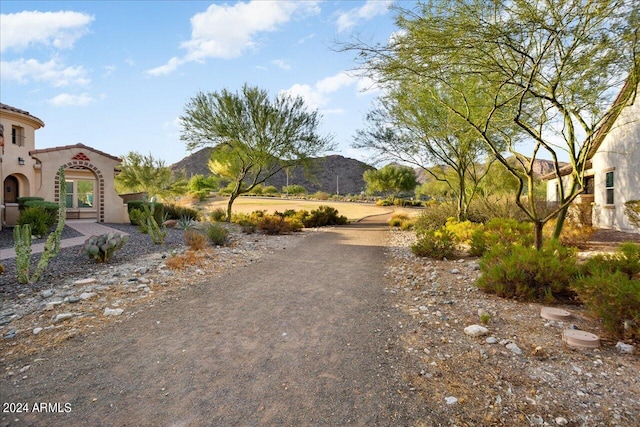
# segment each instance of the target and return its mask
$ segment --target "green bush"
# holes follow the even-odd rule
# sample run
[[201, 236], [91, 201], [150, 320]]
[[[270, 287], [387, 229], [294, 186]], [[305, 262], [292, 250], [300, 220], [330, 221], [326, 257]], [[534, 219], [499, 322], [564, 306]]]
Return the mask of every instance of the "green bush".
[[308, 194], [306, 188], [301, 185], [296, 184], [292, 184], [292, 185], [282, 187], [282, 193], [286, 193], [290, 195], [297, 195], [295, 196], [304, 195]]
[[619, 246], [615, 253], [611, 254], [599, 254], [587, 260], [582, 267], [582, 271], [583, 275], [589, 275], [598, 274], [603, 271], [611, 273], [620, 272], [624, 274], [630, 279], [640, 273], [640, 245], [628, 242]]
[[452, 258], [455, 253], [455, 236], [450, 232], [444, 229], [438, 230], [426, 230], [421, 232], [417, 242], [411, 246], [412, 252], [417, 256], [424, 257], [428, 257], [436, 259]]
[[470, 253], [474, 256], [481, 256], [487, 251], [497, 244], [509, 245], [510, 244], [518, 244], [522, 246], [532, 246], [534, 242], [533, 227], [531, 223], [527, 222], [520, 222], [514, 219], [506, 218], [494, 218], [485, 224], [484, 227], [479, 227], [473, 231], [470, 241]]
[[478, 230], [482, 229], [484, 227], [480, 224], [476, 224], [468, 220], [461, 222], [450, 216], [447, 220], [444, 228], [448, 231], [452, 233], [455, 237], [456, 242], [468, 244], [471, 243], [473, 234]]
[[40, 200], [29, 200], [24, 203], [24, 209], [28, 209], [32, 207], [40, 207], [44, 209], [47, 215], [46, 220], [47, 225], [49, 228], [53, 227], [56, 223], [58, 216], [59, 204], [57, 203]]
[[146, 234], [148, 232], [146, 222], [146, 217], [143, 211], [136, 209], [132, 209], [129, 213], [130, 223], [137, 226], [139, 231]]
[[334, 225], [342, 225], [347, 224], [348, 220], [345, 216], [339, 215], [337, 210], [333, 207], [322, 205], [318, 209], [310, 211], [309, 215], [304, 218], [303, 223], [306, 228], [315, 227], [320, 227]]
[[279, 194], [278, 189], [274, 186], [265, 186], [264, 188], [263, 186], [262, 193], [264, 195], [268, 195], [270, 196]]
[[423, 213], [418, 216], [416, 220], [415, 228], [418, 232], [424, 230], [437, 230], [446, 225], [448, 219], [456, 216], [456, 207], [451, 203], [439, 203], [436, 202], [428, 204]]
[[226, 218], [226, 210], [225, 210], [221, 208], [216, 208], [211, 211], [208, 215], [209, 220], [213, 222], [223, 222]]
[[258, 220], [257, 225], [257, 229], [263, 232], [268, 235], [275, 235], [284, 234], [292, 231], [292, 227], [285, 217], [281, 215], [265, 215]]
[[26, 207], [20, 214], [18, 223], [21, 227], [29, 223], [32, 235], [41, 236], [47, 235], [51, 227], [50, 222], [50, 214], [43, 206], [34, 206], [30, 207]]
[[191, 219], [194, 221], [199, 221], [201, 218], [201, 213], [197, 210], [193, 208], [178, 205], [174, 204], [168, 204], [164, 206], [164, 213], [167, 219], [172, 219], [177, 220], [186, 217]]
[[223, 226], [219, 224], [209, 224], [206, 229], [206, 234], [209, 241], [213, 244], [219, 246], [223, 246], [227, 239], [229, 233], [227, 229]]
[[586, 305], [589, 310], [602, 319], [605, 330], [617, 339], [631, 338], [640, 338], [640, 279], [633, 279], [621, 271], [611, 272], [609, 268], [602, 265], [596, 270], [592, 264], [589, 276], [582, 276], [574, 282], [573, 286], [580, 300]]
[[247, 193], [249, 195], [254, 195], [259, 196], [263, 194], [263, 185], [261, 184], [257, 184], [252, 190]]
[[393, 201], [389, 199], [380, 199], [376, 201], [376, 205], [381, 206], [393, 206]]
[[16, 200], [18, 204], [19, 210], [23, 210], [26, 206], [25, 205], [26, 202], [33, 201], [43, 201], [45, 200], [41, 197], [31, 196], [24, 196], [20, 197], [17, 197]]
[[508, 298], [513, 298], [524, 301], [537, 301], [552, 302], [558, 299], [566, 299], [574, 296], [570, 286], [578, 271], [576, 253], [575, 249], [563, 247], [559, 242], [552, 240], [545, 243], [541, 249], [537, 250], [529, 245], [525, 246], [518, 244], [497, 244], [492, 246], [483, 256], [480, 260], [481, 275], [477, 282], [477, 286], [485, 292]]

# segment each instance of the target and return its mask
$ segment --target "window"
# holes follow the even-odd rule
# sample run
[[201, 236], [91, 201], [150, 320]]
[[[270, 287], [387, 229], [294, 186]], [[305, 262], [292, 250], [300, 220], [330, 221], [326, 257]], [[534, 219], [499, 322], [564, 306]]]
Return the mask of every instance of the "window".
[[614, 204], [614, 173], [615, 172], [611, 171], [610, 172], [606, 172], [605, 178], [606, 200], [606, 205], [610, 205]]
[[71, 180], [66, 182], [66, 208], [92, 208], [94, 205], [94, 180]]
[[14, 144], [20, 146], [24, 146], [25, 144], [24, 142], [25, 138], [24, 133], [24, 129], [21, 127], [13, 126], [12, 129], [12, 144]]

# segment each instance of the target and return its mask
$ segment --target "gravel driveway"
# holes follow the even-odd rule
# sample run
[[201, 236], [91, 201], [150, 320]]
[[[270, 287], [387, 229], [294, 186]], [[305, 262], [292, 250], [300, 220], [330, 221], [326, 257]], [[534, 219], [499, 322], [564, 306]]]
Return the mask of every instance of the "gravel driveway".
[[324, 425], [410, 425], [430, 410], [411, 393], [404, 392], [398, 368], [404, 355], [396, 330], [401, 314], [393, 310], [392, 296], [384, 291], [384, 249], [388, 229], [383, 216], [360, 223], [318, 232], [260, 260], [204, 285], [193, 285], [120, 323], [111, 324], [100, 331], [36, 355], [23, 362], [32, 364], [24, 378], [6, 377], [0, 379], [1, 402], [57, 403], [57, 413], [1, 413], [2, 425], [179, 426], [275, 425], [280, 426]]

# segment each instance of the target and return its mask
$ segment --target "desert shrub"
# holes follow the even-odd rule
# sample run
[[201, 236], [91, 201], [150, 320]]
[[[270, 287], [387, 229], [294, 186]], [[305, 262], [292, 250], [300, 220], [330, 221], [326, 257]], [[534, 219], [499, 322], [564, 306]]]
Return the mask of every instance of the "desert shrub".
[[208, 225], [206, 229], [206, 233], [207, 237], [212, 244], [219, 246], [223, 246], [226, 242], [229, 232], [223, 225], [213, 223]]
[[468, 220], [464, 221], [459, 221], [452, 217], [447, 219], [447, 220], [444, 228], [452, 234], [454, 235], [456, 242], [461, 243], [467, 244], [471, 242], [473, 234], [478, 230], [483, 228], [481, 224], [477, 224], [472, 222]]
[[241, 226], [243, 233], [247, 234], [251, 234], [256, 231], [257, 223], [257, 218], [253, 217], [249, 214], [238, 213], [236, 214], [232, 214], [231, 222], [232, 222]]
[[26, 206], [24, 205], [28, 202], [33, 201], [44, 201], [44, 198], [40, 197], [32, 196], [24, 196], [20, 197], [17, 197], [16, 200], [18, 204], [19, 210], [23, 210]]
[[452, 258], [455, 253], [455, 236], [444, 228], [439, 230], [426, 230], [420, 233], [419, 237], [416, 243], [411, 246], [412, 252], [417, 256], [437, 259]]
[[199, 265], [203, 262], [205, 257], [209, 257], [212, 255], [209, 253], [203, 254], [203, 251], [196, 251], [188, 250], [182, 254], [177, 254], [168, 258], [165, 263], [168, 268], [172, 270], [182, 270], [190, 266], [195, 266]]
[[247, 193], [246, 194], [250, 195], [259, 196], [263, 194], [263, 186], [262, 184], [258, 184]]
[[439, 203], [435, 202], [433, 203], [429, 203], [424, 212], [417, 217], [415, 227], [416, 231], [427, 230], [437, 230], [446, 225], [447, 219], [456, 216], [456, 207], [450, 203]]
[[173, 204], [164, 205], [164, 213], [168, 219], [172, 219], [177, 220], [183, 217], [189, 218], [195, 221], [199, 221], [201, 218], [201, 213], [196, 209], [184, 206]]
[[216, 208], [209, 212], [208, 217], [210, 221], [215, 222], [223, 222], [226, 218], [226, 210], [225, 210], [221, 208]]
[[478, 287], [488, 293], [492, 293], [502, 297], [513, 298], [524, 301], [537, 301], [552, 302], [558, 299], [565, 299], [573, 296], [570, 285], [578, 272], [576, 253], [575, 249], [562, 246], [559, 242], [552, 240], [545, 243], [541, 249], [537, 251], [533, 246], [514, 243], [500, 244], [493, 245], [480, 259], [480, 265], [481, 275], [477, 282]]
[[43, 236], [47, 234], [51, 228], [50, 221], [50, 214], [43, 206], [32, 206], [24, 209], [20, 214], [18, 222], [19, 226], [24, 226], [25, 224], [29, 224], [33, 235], [39, 236]]
[[308, 194], [306, 188], [301, 185], [297, 184], [293, 184], [291, 185], [282, 187], [282, 193], [287, 193], [291, 195], [297, 195], [295, 196], [304, 195]]
[[325, 201], [329, 199], [330, 198], [330, 194], [325, 192], [319, 191], [318, 191], [312, 195], [313, 198], [318, 200]]
[[400, 227], [403, 221], [405, 221], [409, 219], [408, 215], [404, 214], [405, 213], [395, 212], [391, 217], [389, 221], [389, 226], [394, 227]]
[[289, 224], [285, 221], [285, 217], [278, 215], [265, 215], [259, 219], [256, 225], [258, 230], [263, 232], [268, 235], [275, 235], [282, 234], [286, 233], [290, 231]]
[[514, 219], [506, 218], [495, 218], [487, 222], [483, 227], [479, 227], [472, 233], [470, 241], [470, 253], [474, 256], [480, 256], [497, 244], [502, 244], [506, 245], [513, 244], [518, 244], [522, 246], [532, 246], [534, 242], [533, 228], [531, 223], [525, 222], [520, 222]]
[[316, 209], [311, 211], [308, 216], [305, 217], [303, 221], [304, 226], [308, 228], [313, 227], [320, 227], [334, 225], [342, 225], [347, 224], [348, 220], [345, 216], [339, 215], [337, 210], [330, 206], [323, 205]]
[[611, 273], [620, 272], [624, 274], [630, 279], [639, 274], [640, 274], [640, 245], [628, 242], [619, 246], [614, 254], [600, 254], [590, 258], [584, 263], [581, 270], [584, 275], [593, 275], [603, 271]]
[[129, 216], [131, 224], [137, 226], [139, 231], [146, 234], [148, 232], [146, 222], [145, 224], [146, 218], [142, 210], [134, 209], [129, 212]]
[[56, 223], [58, 216], [59, 204], [57, 203], [41, 200], [29, 200], [24, 202], [24, 207], [21, 213], [28, 209], [32, 207], [39, 207], [44, 209], [46, 213], [46, 222], [49, 228], [53, 227]]
[[185, 243], [191, 250], [196, 251], [200, 250], [206, 247], [207, 242], [207, 238], [200, 232], [194, 229], [189, 229], [184, 232], [183, 236]]
[[183, 216], [176, 221], [176, 222], [179, 227], [183, 230], [188, 230], [196, 228], [198, 223], [195, 220], [188, 216]]
[[400, 227], [401, 230], [406, 231], [413, 230], [415, 226], [415, 220], [411, 219], [406, 219], [401, 222], [399, 227]]
[[633, 278], [621, 271], [611, 272], [611, 267], [604, 263], [590, 264], [589, 275], [582, 275], [572, 284], [579, 298], [591, 312], [602, 319], [605, 330], [614, 337], [619, 339], [630, 338], [640, 338], [640, 279]]
[[270, 196], [278, 194], [278, 189], [274, 186], [265, 186], [264, 188], [263, 186], [262, 194], [265, 195], [270, 195]]
[[376, 201], [376, 205], [381, 206], [393, 206], [393, 201], [389, 199], [379, 199], [377, 200]]

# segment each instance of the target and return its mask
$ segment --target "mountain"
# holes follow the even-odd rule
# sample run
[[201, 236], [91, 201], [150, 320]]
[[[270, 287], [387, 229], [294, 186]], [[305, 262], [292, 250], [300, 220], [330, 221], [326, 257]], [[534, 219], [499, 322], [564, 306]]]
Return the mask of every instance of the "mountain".
[[[333, 194], [358, 194], [365, 189], [365, 183], [362, 176], [364, 171], [375, 168], [365, 163], [338, 155], [331, 155], [312, 159], [309, 170], [299, 167], [291, 172], [288, 179], [289, 185], [302, 185], [310, 193], [321, 191]], [[213, 149], [208, 147], [200, 150], [169, 166], [173, 172], [184, 171], [187, 179], [196, 174], [211, 175], [207, 165]], [[266, 181], [265, 185], [272, 185], [281, 190], [287, 183], [287, 176], [285, 172], [281, 171]]]

